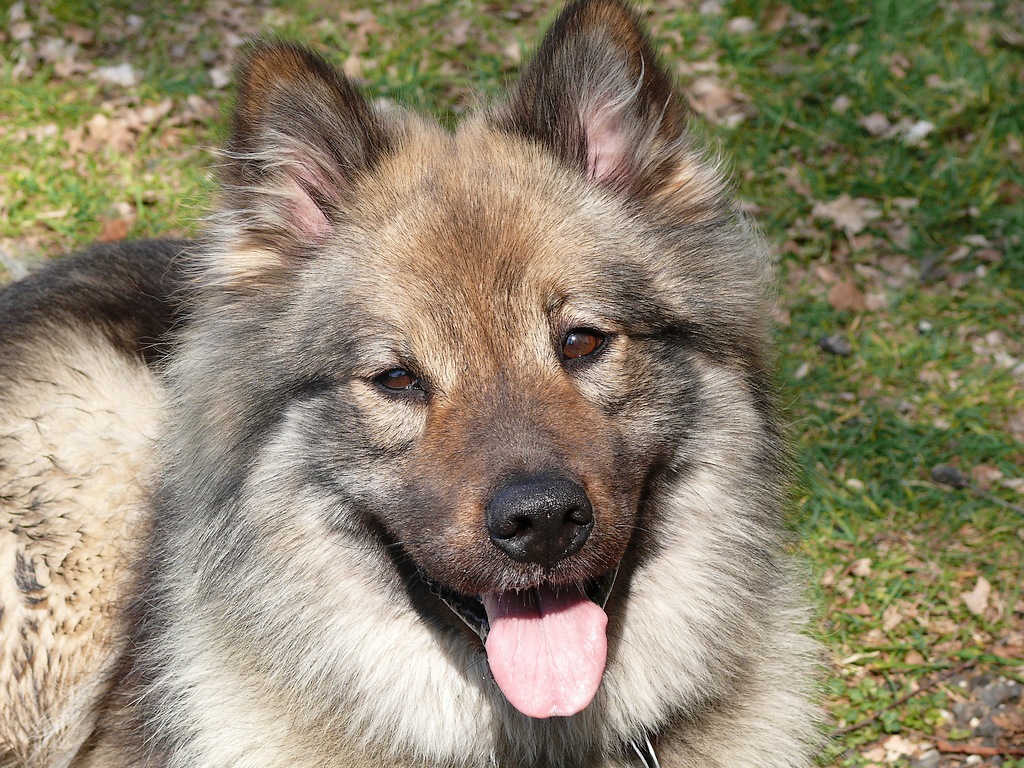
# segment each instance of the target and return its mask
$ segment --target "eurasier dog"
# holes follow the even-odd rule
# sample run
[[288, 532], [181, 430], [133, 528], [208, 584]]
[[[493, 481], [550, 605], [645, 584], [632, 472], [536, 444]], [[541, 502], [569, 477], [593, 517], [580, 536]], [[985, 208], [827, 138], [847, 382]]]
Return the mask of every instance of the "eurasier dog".
[[751, 768], [809, 766], [818, 732], [811, 694], [816, 647], [801, 634], [803, 609], [781, 553], [785, 455], [771, 382], [769, 263], [760, 240], [735, 209], [719, 169], [687, 133], [685, 110], [631, 10], [616, 0], [581, 0], [561, 13], [507, 100], [465, 121], [453, 135], [407, 111], [374, 109], [337, 70], [299, 46], [258, 44], [242, 65], [217, 210], [199, 243], [155, 242], [99, 248], [55, 264], [0, 293], [0, 680], [3, 765], [212, 768], [637, 766]]

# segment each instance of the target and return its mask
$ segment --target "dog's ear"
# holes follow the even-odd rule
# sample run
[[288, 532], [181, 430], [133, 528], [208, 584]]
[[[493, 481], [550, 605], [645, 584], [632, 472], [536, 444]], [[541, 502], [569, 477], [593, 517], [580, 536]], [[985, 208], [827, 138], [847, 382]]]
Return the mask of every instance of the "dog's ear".
[[638, 198], [662, 198], [680, 191], [684, 185], [691, 204], [698, 198], [717, 197], [722, 184], [717, 168], [694, 150], [686, 132], [687, 113], [667, 71], [659, 63], [645, 31], [632, 7], [619, 0], [578, 0], [569, 4], [549, 29], [532, 61], [527, 65], [506, 107], [495, 115], [499, 127], [538, 141], [595, 182]]
[[[285, 259], [294, 257], [327, 238], [336, 219], [344, 213], [345, 201], [359, 175], [371, 168], [389, 148], [389, 136], [369, 103], [341, 73], [318, 56], [297, 45], [280, 42], [257, 43], [240, 65], [231, 133], [220, 170], [223, 212], [233, 237], [230, 249], [258, 255], [272, 252]], [[258, 264], [250, 264], [249, 271], [260, 269]]]

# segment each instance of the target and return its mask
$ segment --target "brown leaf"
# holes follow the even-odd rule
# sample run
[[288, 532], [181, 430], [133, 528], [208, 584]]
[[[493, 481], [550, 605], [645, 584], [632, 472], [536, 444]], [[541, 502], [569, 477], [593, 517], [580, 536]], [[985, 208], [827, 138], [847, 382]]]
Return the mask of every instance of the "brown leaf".
[[1003, 731], [1002, 737], [1017, 740], [1024, 735], [1024, 713], [1017, 709], [1007, 709], [991, 716], [992, 722]]
[[894, 604], [887, 607], [883, 613], [883, 630], [887, 632], [891, 631], [902, 622], [905, 618], [897, 606]]
[[1011, 435], [1019, 442], [1024, 443], [1024, 408], [1011, 414], [1007, 421], [1007, 428]]
[[134, 117], [138, 120], [139, 126], [146, 126], [155, 124], [169, 113], [173, 106], [173, 101], [169, 98], [167, 98], [156, 104], [150, 104], [144, 105], [134, 110], [130, 110]]
[[228, 65], [211, 67], [209, 71], [210, 80], [212, 85], [215, 89], [224, 89], [231, 83], [231, 71]]
[[764, 23], [764, 28], [767, 33], [775, 34], [783, 30], [787, 25], [791, 8], [787, 5], [778, 5], [766, 17]]
[[811, 187], [803, 178], [800, 168], [796, 166], [785, 166], [778, 170], [784, 177], [786, 186], [787, 186], [801, 196], [810, 201], [813, 197], [813, 193]]
[[687, 98], [692, 108], [713, 123], [734, 126], [742, 120], [744, 115], [740, 104], [749, 99], [737, 90], [729, 88], [716, 78], [707, 76], [695, 78], [685, 90]]
[[975, 586], [970, 592], [961, 593], [960, 597], [967, 609], [974, 615], [979, 616], [983, 615], [988, 602], [991, 591], [991, 585], [983, 576], [979, 576]]
[[195, 94], [191, 94], [186, 99], [185, 108], [180, 116], [176, 117], [170, 121], [172, 125], [195, 123], [204, 123], [219, 117], [220, 113], [219, 109], [212, 103], [202, 97]]
[[93, 77], [103, 83], [125, 87], [135, 86], [139, 81], [139, 75], [128, 62], [122, 62], [121, 64], [102, 67], [96, 69], [93, 73]]
[[130, 228], [130, 222], [123, 219], [113, 219], [104, 222], [100, 233], [97, 238], [97, 242], [112, 242], [124, 240]]
[[858, 288], [852, 279], [844, 279], [831, 287], [828, 293], [828, 301], [836, 311], [851, 310], [858, 312], [864, 311], [867, 307], [866, 295]]
[[866, 577], [871, 575], [871, 568], [872, 562], [871, 558], [860, 558], [853, 563], [850, 569], [851, 574], [860, 577]]
[[468, 40], [471, 27], [471, 23], [470, 19], [456, 19], [447, 30], [444, 35], [444, 42], [446, 47], [458, 47], [464, 45]]
[[891, 128], [891, 124], [887, 117], [881, 112], [873, 112], [859, 119], [858, 123], [873, 136], [882, 136], [889, 132]]
[[85, 124], [86, 137], [82, 142], [81, 148], [88, 152], [96, 152], [108, 147], [114, 152], [121, 154], [126, 153], [133, 149], [135, 144], [135, 138], [125, 121], [121, 119], [112, 119], [102, 114], [96, 114]]
[[91, 30], [85, 28], [75, 23], [68, 23], [63, 26], [63, 34], [79, 45], [87, 46], [93, 44], [95, 37], [95, 33]]
[[998, 468], [992, 465], [981, 464], [972, 468], [970, 474], [975, 483], [983, 490], [989, 490], [993, 484], [1002, 479], [1004, 475]]
[[849, 234], [857, 234], [865, 228], [868, 222], [879, 217], [881, 213], [870, 199], [864, 198], [852, 198], [846, 193], [828, 203], [816, 203], [812, 210], [812, 215], [817, 218], [829, 220], [836, 226], [844, 230]]

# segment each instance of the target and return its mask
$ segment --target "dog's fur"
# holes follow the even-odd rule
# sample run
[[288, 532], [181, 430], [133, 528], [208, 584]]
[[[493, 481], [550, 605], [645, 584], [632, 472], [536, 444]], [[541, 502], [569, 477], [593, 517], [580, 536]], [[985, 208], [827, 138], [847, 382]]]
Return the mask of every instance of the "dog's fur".
[[[794, 768], [811, 764], [818, 720], [811, 699], [815, 646], [801, 634], [804, 610], [780, 550], [785, 456], [771, 383], [769, 263], [760, 239], [734, 210], [722, 173], [685, 131], [686, 113], [631, 10], [615, 0], [582, 0], [562, 12], [506, 102], [467, 119], [452, 136], [430, 121], [396, 110], [377, 112], [339, 72], [296, 45], [257, 45], [241, 68], [232, 134], [225, 152], [220, 203], [201, 243], [158, 242], [102, 248], [58, 263], [0, 293], [0, 759], [2, 765], [99, 767], [578, 766], [662, 765], [666, 768]], [[496, 685], [480, 639], [439, 596], [542, 594], [611, 579], [605, 673], [590, 705], [572, 716], [537, 718], [519, 712]], [[493, 510], [540, 478], [571, 488], [594, 514], [584, 534], [525, 556], [494, 531]]]

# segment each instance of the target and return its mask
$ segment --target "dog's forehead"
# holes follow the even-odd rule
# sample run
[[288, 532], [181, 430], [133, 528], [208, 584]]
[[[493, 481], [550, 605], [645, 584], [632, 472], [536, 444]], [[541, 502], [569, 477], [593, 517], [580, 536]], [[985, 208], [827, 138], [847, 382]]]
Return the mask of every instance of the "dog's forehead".
[[576, 286], [600, 279], [601, 262], [612, 255], [630, 250], [631, 244], [623, 241], [623, 209], [608, 195], [567, 170], [537, 146], [490, 129], [476, 122], [452, 135], [439, 131], [415, 131], [363, 186], [358, 217], [374, 269], [393, 290], [419, 296], [427, 304], [438, 300], [459, 301], [469, 307], [503, 301], [504, 297], [521, 298], [524, 291], [555, 295], [571, 292]]

